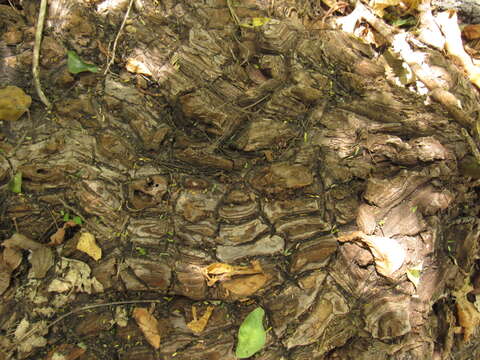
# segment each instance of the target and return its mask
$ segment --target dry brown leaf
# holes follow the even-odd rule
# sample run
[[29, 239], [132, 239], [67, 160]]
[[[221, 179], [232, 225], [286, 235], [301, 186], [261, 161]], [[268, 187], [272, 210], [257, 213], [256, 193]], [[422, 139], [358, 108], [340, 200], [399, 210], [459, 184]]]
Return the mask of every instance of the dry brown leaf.
[[67, 258], [61, 258], [57, 263], [55, 274], [55, 278], [50, 283], [47, 288], [47, 292], [64, 292], [71, 291], [91, 293], [99, 293], [104, 291], [103, 285], [93, 276], [91, 276], [91, 269], [87, 264], [81, 261]]
[[406, 255], [402, 246], [395, 240], [387, 237], [373, 236], [367, 235], [360, 231], [356, 231], [351, 233], [341, 235], [337, 240], [341, 242], [358, 241], [362, 242], [368, 246], [375, 260], [375, 264], [377, 272], [384, 276], [389, 277], [403, 265]]
[[468, 40], [472, 40], [480, 38], [480, 24], [475, 24], [473, 25], [468, 25], [464, 27], [462, 31], [462, 35]]
[[63, 243], [66, 231], [65, 226], [64, 224], [64, 226], [58, 229], [57, 230], [54, 234], [50, 236], [50, 241], [48, 244], [48, 246], [55, 246], [59, 245]]
[[475, 307], [467, 298], [467, 294], [474, 290], [470, 283], [468, 277], [467, 277], [462, 288], [452, 293], [452, 294], [456, 299], [456, 305], [458, 320], [458, 322], [462, 329], [463, 335], [463, 341], [468, 342], [478, 326], [480, 325], [480, 313]]
[[[53, 255], [50, 249], [44, 245], [28, 238], [22, 234], [16, 233], [2, 243], [2, 244], [9, 252], [12, 256], [19, 256], [19, 249], [32, 251], [29, 257], [29, 260], [32, 266], [28, 275], [29, 278], [43, 278], [53, 264]], [[16, 260], [18, 263], [18, 258], [16, 259], [11, 259], [12, 263], [8, 265], [14, 265]], [[13, 255], [16, 251], [18, 255]]]
[[24, 235], [17, 233], [15, 233], [8, 239], [3, 242], [2, 245], [7, 248], [18, 248], [24, 250], [31, 250], [31, 251], [35, 250], [44, 246], [44, 245], [35, 241], [30, 239]]
[[27, 277], [32, 278], [45, 278], [46, 274], [53, 264], [54, 260], [51, 248], [42, 247], [41, 248], [34, 250], [29, 257], [29, 260], [32, 266]]
[[5, 248], [2, 255], [3, 255], [3, 259], [5, 264], [9, 266], [11, 270], [15, 270], [21, 263], [23, 258], [22, 255], [21, 251], [16, 248]]
[[189, 328], [196, 334], [203, 332], [208, 323], [209, 320], [213, 312], [214, 308], [213, 306], [208, 306], [203, 315], [199, 318], [197, 318], [197, 311], [195, 306], [192, 306], [192, 314], [193, 320], [188, 323], [187, 326]]
[[56, 246], [62, 244], [64, 240], [66, 231], [69, 228], [74, 227], [79, 225], [72, 220], [65, 222], [63, 226], [56, 231], [50, 238], [50, 243], [49, 241], [48, 246]]
[[15, 86], [7, 86], [3, 88], [3, 83], [0, 92], [0, 120], [13, 121], [17, 120], [28, 110], [30, 106], [32, 101], [30, 96], [25, 93], [22, 89]]
[[90, 233], [86, 232], [82, 233], [78, 241], [76, 248], [81, 251], [87, 254], [91, 257], [96, 261], [98, 261], [102, 256], [102, 251], [100, 247], [96, 243], [94, 235]]
[[239, 275], [246, 275], [263, 273], [261, 266], [259, 261], [252, 261], [250, 266], [233, 266], [228, 264], [220, 263], [214, 263], [202, 269], [202, 273], [206, 279], [208, 286], [212, 286], [218, 281], [222, 281], [229, 280], [232, 276]]
[[468, 342], [476, 329], [480, 322], [480, 313], [476, 309], [474, 305], [465, 299], [461, 299], [456, 302], [456, 306], [458, 318], [458, 321], [463, 331], [463, 341]]
[[268, 276], [264, 274], [257, 274], [251, 276], [241, 277], [224, 282], [222, 285], [228, 292], [233, 294], [238, 297], [242, 298], [251, 296], [265, 285], [268, 279]]
[[11, 278], [11, 274], [12, 270], [11, 270], [10, 266], [4, 263], [3, 259], [0, 258], [0, 295], [2, 295], [8, 288], [10, 284]]
[[153, 346], [155, 349], [159, 349], [160, 345], [160, 341], [161, 337], [158, 328], [158, 320], [144, 308], [134, 308], [133, 315], [137, 323], [149, 344]]

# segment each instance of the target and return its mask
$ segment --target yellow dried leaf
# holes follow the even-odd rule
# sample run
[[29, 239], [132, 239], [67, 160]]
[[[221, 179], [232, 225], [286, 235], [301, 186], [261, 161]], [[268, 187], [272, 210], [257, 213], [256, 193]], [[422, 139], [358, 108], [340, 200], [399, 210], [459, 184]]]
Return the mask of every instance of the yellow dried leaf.
[[31, 97], [25, 93], [22, 89], [15, 86], [7, 86], [4, 88], [0, 88], [0, 120], [15, 121], [19, 119], [29, 108], [31, 104]]
[[233, 276], [238, 275], [246, 275], [262, 273], [263, 271], [259, 262], [257, 261], [252, 261], [251, 266], [233, 266], [228, 264], [220, 263], [214, 263], [202, 269], [202, 273], [206, 279], [208, 286], [213, 286], [217, 281], [221, 281], [228, 280]]
[[187, 326], [189, 328], [196, 334], [203, 332], [208, 323], [209, 319], [211, 316], [215, 307], [209, 305], [203, 315], [199, 318], [197, 318], [197, 314], [196, 307], [192, 305], [192, 314], [193, 320], [188, 323]]
[[144, 308], [135, 308], [133, 312], [134, 318], [141, 330], [149, 344], [151, 345], [156, 349], [160, 349], [160, 343], [161, 337], [158, 328], [158, 320]]
[[96, 261], [98, 261], [102, 256], [102, 251], [100, 247], [96, 244], [95, 238], [93, 234], [87, 232], [83, 233], [82, 233], [77, 244], [77, 250], [79, 250], [87, 254], [91, 257]]
[[232, 272], [235, 268], [231, 265], [222, 263], [213, 263], [205, 268], [206, 272], [211, 275], [216, 275], [228, 273]]

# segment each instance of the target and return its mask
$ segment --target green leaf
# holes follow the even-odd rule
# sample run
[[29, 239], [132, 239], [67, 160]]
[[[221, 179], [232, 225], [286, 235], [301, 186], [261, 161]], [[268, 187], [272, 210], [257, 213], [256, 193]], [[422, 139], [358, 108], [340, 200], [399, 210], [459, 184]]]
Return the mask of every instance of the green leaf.
[[411, 16], [406, 18], [401, 19], [403, 18], [396, 19], [392, 21], [392, 25], [400, 27], [405, 26], [412, 26], [416, 25], [417, 21], [413, 16]]
[[98, 73], [98, 67], [92, 64], [88, 64], [82, 61], [78, 55], [73, 51], [67, 51], [68, 60], [67, 62], [67, 66], [70, 73], [75, 74], [88, 71], [96, 73], [97, 71]]
[[240, 326], [238, 334], [238, 341], [236, 351], [236, 357], [241, 359], [250, 357], [263, 348], [266, 341], [266, 333], [263, 324], [263, 319], [265, 312], [261, 306], [251, 311]]
[[70, 220], [70, 216], [69, 213], [64, 213], [63, 216], [63, 221], [66, 222]]
[[423, 265], [422, 263], [421, 263], [417, 265], [409, 268], [407, 268], [406, 273], [408, 279], [414, 284], [415, 288], [417, 288], [419, 283]]
[[74, 216], [73, 219], [74, 223], [78, 225], [82, 225], [82, 220], [80, 216]]
[[22, 174], [21, 172], [17, 172], [13, 177], [10, 182], [9, 185], [10, 190], [13, 192], [18, 194], [21, 193], [22, 181]]

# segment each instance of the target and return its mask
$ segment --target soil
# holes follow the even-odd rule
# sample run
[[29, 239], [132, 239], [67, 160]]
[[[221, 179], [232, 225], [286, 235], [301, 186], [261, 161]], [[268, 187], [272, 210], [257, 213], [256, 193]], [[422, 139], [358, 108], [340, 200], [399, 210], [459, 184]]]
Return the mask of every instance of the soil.
[[[39, 1], [0, 1], [0, 88], [12, 103], [0, 104], [0, 229], [0, 359], [234, 360], [238, 329], [247, 315], [258, 306], [265, 310], [266, 345], [251, 359], [271, 360], [370, 359], [479, 359], [480, 287], [478, 196], [480, 171], [464, 132], [474, 131], [449, 108], [418, 92], [418, 83], [399, 84], [389, 65], [388, 41], [378, 47], [334, 27], [334, 19], [348, 15], [354, 7], [345, 4], [332, 11], [318, 1], [261, 1], [49, 0], [41, 50], [40, 83], [53, 108], [47, 110], [34, 90], [31, 70]], [[478, 92], [458, 68], [438, 50], [427, 49], [445, 88], [460, 100], [467, 117], [477, 112]], [[83, 62], [98, 66], [98, 71], [73, 74], [67, 62], [67, 50], [75, 53]]]

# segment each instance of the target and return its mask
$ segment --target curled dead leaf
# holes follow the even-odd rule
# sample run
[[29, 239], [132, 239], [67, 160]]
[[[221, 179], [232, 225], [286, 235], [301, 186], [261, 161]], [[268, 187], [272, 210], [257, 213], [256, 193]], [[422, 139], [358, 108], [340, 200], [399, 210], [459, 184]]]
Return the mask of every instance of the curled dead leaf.
[[7, 248], [16, 248], [24, 250], [31, 250], [31, 251], [35, 250], [44, 246], [44, 245], [28, 238], [28, 237], [19, 233], [15, 233], [8, 239], [4, 241], [3, 241], [2, 245]]
[[161, 338], [158, 327], [158, 320], [144, 308], [135, 308], [133, 312], [134, 318], [141, 330], [149, 344], [153, 346], [156, 350], [160, 348], [160, 342]]
[[458, 322], [461, 328], [461, 332], [463, 333], [463, 338], [464, 342], [468, 342], [478, 326], [480, 325], [480, 313], [475, 307], [467, 298], [467, 294], [474, 290], [469, 281], [469, 278], [466, 278], [464, 284], [462, 288], [452, 293], [452, 294], [456, 299], [456, 308], [457, 312]]
[[456, 302], [456, 305], [459, 325], [462, 327], [463, 337], [464, 342], [468, 342], [476, 329], [480, 322], [480, 313], [476, 309], [474, 305], [468, 301], [462, 300]]
[[53, 264], [53, 254], [50, 249], [45, 246], [45, 245], [32, 240], [26, 236], [18, 233], [16, 233], [2, 243], [5, 248], [3, 255], [5, 258], [5, 254], [16, 258], [9, 259], [9, 266], [14, 266], [12, 270], [18, 266], [21, 261], [21, 255], [20, 250], [27, 250], [31, 251], [29, 258], [29, 260], [32, 266], [28, 275], [29, 278], [43, 278], [46, 274]]
[[3, 252], [3, 257], [4, 263], [8, 265], [11, 269], [12, 270], [14, 270], [21, 264], [22, 260], [22, 255], [21, 251], [15, 248], [5, 248]]
[[41, 247], [41, 248], [34, 250], [29, 257], [29, 260], [32, 266], [27, 277], [32, 278], [44, 278], [49, 269], [53, 266], [54, 260], [53, 254], [51, 249], [46, 247]]
[[199, 318], [197, 318], [197, 310], [195, 306], [192, 306], [192, 314], [193, 320], [188, 323], [187, 326], [189, 328], [196, 334], [203, 332], [208, 323], [209, 320], [213, 312], [214, 308], [213, 306], [208, 306], [203, 315]]
[[65, 222], [63, 226], [56, 231], [50, 238], [50, 243], [49, 241], [48, 246], [54, 246], [62, 244], [64, 240], [66, 232], [67, 229], [72, 227], [79, 226], [72, 220]]
[[233, 266], [228, 264], [222, 263], [213, 263], [202, 269], [202, 275], [206, 278], [208, 286], [212, 286], [218, 281], [222, 281], [229, 280], [232, 276], [239, 275], [247, 275], [263, 273], [261, 266], [259, 261], [252, 261], [250, 266]]
[[350, 232], [352, 233], [343, 234], [336, 239], [340, 242], [348, 242], [359, 241], [366, 244], [374, 257], [377, 272], [386, 277], [391, 277], [395, 271], [397, 271], [403, 265], [406, 256], [405, 251], [401, 245], [394, 239], [386, 237], [367, 235], [360, 231]]

